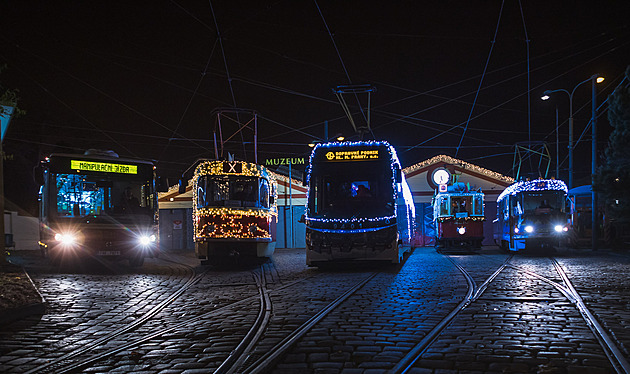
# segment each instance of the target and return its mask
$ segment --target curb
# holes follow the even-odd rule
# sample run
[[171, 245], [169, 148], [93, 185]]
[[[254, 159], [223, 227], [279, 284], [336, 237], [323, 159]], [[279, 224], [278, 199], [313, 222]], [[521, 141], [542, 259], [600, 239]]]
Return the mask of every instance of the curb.
[[42, 315], [45, 313], [47, 304], [43, 296], [24, 267], [22, 267], [22, 271], [30, 283], [39, 296], [40, 302], [25, 305], [13, 308], [2, 310], [0, 310], [0, 326], [8, 324], [35, 315]]

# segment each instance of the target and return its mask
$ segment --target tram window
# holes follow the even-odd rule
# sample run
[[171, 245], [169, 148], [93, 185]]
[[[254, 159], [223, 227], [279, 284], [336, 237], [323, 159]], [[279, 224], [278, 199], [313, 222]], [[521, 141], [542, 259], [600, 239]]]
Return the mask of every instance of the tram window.
[[265, 179], [261, 179], [260, 181], [259, 188], [260, 206], [264, 208], [269, 208], [269, 185], [267, 180]]
[[481, 196], [475, 196], [474, 199], [474, 215], [483, 215], [483, 197]]
[[361, 198], [372, 197], [372, 194], [369, 181], [353, 181], [351, 185], [352, 190], [351, 191], [352, 196], [355, 197]]
[[449, 214], [449, 204], [448, 199], [443, 197], [440, 202], [440, 216], [448, 216]]
[[455, 197], [451, 198], [451, 209], [452, 213], [465, 213], [469, 211], [470, 203], [470, 197], [462, 196], [458, 197]]

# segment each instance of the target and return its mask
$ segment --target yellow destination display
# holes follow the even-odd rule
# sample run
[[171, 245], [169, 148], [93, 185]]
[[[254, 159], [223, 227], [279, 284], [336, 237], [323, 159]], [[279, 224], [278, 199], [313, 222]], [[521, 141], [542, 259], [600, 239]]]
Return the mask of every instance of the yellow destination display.
[[352, 150], [336, 151], [332, 151], [326, 152], [325, 156], [328, 161], [355, 161], [370, 160], [374, 160], [379, 158], [379, 149], [373, 150]]
[[137, 174], [137, 165], [116, 164], [112, 163], [100, 162], [89, 161], [75, 160], [71, 160], [71, 169], [87, 171], [102, 172], [116, 173], [129, 174]]

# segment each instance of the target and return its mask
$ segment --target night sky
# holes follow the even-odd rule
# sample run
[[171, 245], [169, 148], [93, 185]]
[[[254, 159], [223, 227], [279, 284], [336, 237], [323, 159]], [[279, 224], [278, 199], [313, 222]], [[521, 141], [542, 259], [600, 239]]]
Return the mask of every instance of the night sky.
[[[350, 140], [359, 140], [332, 89], [338, 85], [369, 84], [377, 89], [371, 95], [370, 129], [362, 139], [386, 140], [395, 146], [404, 167], [443, 153], [513, 177], [514, 144], [524, 141], [547, 142], [552, 154], [551, 174], [555, 174], [556, 107], [559, 113], [560, 178], [566, 178], [569, 104], [568, 95], [559, 92], [546, 102], [539, 99], [544, 90], [564, 88], [570, 90], [597, 72], [607, 78], [598, 88], [597, 102], [601, 104], [621, 81], [630, 62], [630, 1], [323, 1], [158, 0], [152, 1], [4, 1], [0, 3], [0, 63], [8, 66], [0, 76], [1, 85], [20, 90], [20, 107], [28, 113], [13, 120], [4, 141], [6, 198], [31, 213], [36, 190], [30, 173], [37, 160], [53, 152], [76, 153], [89, 148], [112, 149], [122, 156], [156, 160], [159, 174], [173, 183], [197, 158], [214, 157], [213, 135], [217, 108], [236, 107], [258, 112], [258, 161], [271, 157], [298, 157], [310, 154], [309, 142], [324, 139], [326, 122], [330, 139], [340, 133]], [[576, 140], [581, 136], [591, 115], [591, 89], [589, 81], [576, 89], [573, 100]], [[588, 183], [591, 156], [590, 129], [575, 150], [575, 185]], [[253, 132], [246, 129], [225, 146], [239, 158], [253, 161]], [[357, 125], [365, 125], [366, 94], [346, 96]], [[599, 148], [603, 153], [610, 130], [604, 104], [598, 113]], [[223, 132], [233, 134], [237, 124], [223, 119]]]

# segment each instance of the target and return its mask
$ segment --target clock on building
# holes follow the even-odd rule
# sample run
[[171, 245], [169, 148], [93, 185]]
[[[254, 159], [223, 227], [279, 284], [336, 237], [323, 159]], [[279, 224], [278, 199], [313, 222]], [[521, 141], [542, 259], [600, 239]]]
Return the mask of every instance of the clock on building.
[[432, 176], [432, 180], [435, 184], [440, 185], [448, 184], [450, 180], [451, 176], [450, 172], [446, 169], [444, 168], [438, 168], [433, 171]]

